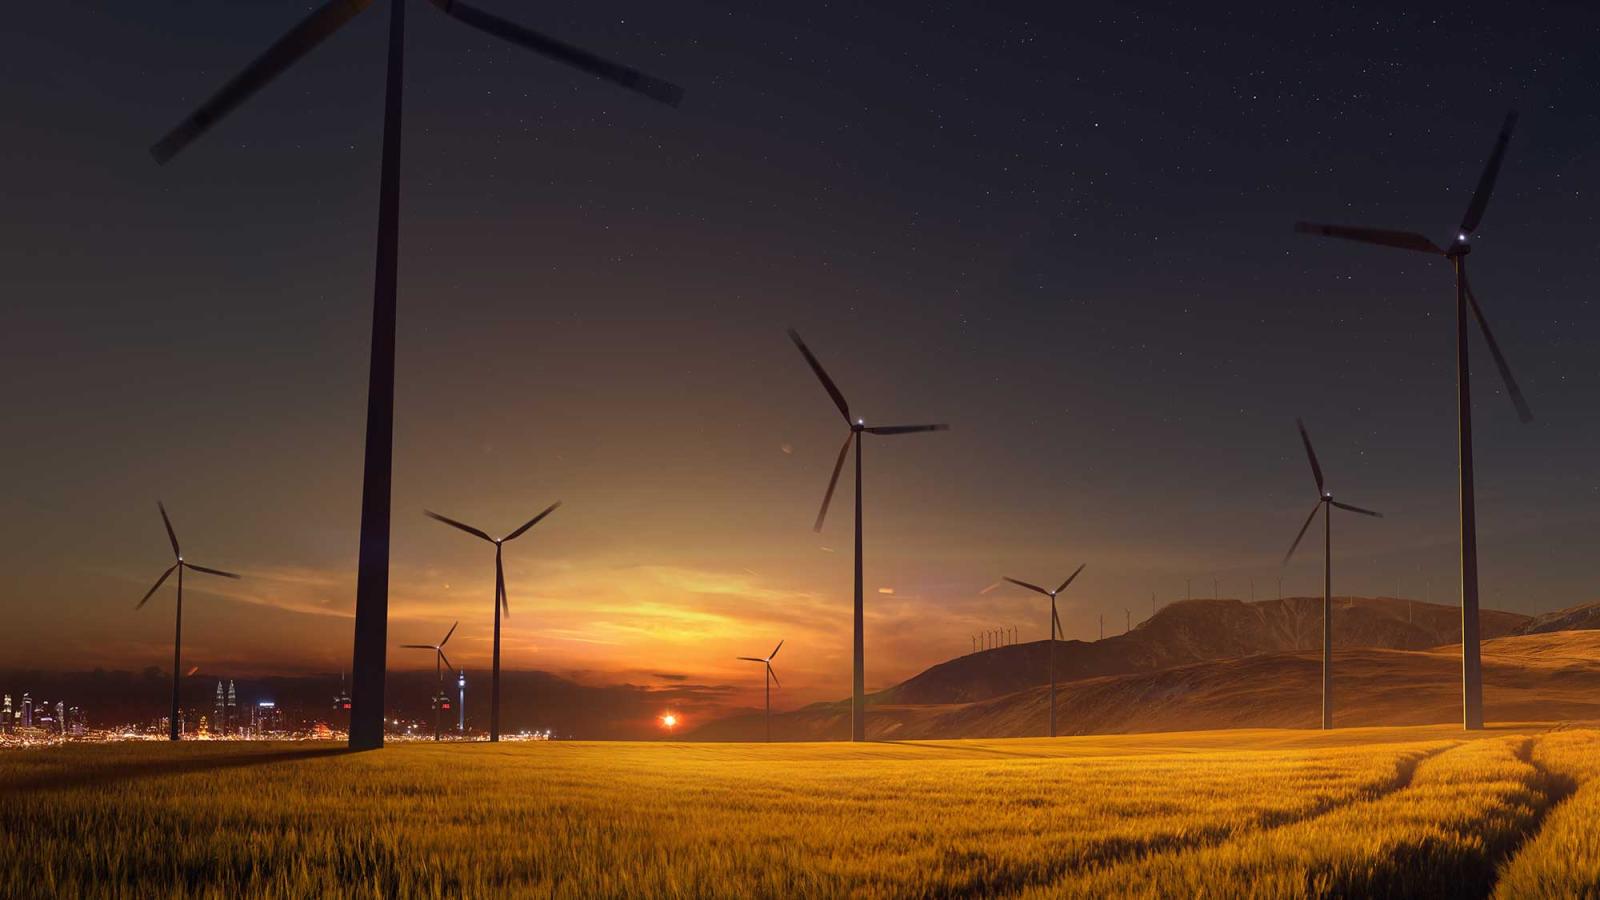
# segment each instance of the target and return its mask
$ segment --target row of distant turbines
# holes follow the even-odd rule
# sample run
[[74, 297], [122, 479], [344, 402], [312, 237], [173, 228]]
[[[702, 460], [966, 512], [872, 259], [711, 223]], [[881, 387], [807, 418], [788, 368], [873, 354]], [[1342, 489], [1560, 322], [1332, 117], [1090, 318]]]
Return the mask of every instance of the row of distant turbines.
[[[383, 739], [395, 365], [395, 345], [406, 0], [389, 0], [390, 11], [378, 216], [371, 358], [368, 399], [352, 677], [351, 747], [361, 749], [380, 747]], [[1456, 284], [1463, 671], [1463, 724], [1468, 728], [1482, 727], [1481, 665], [1479, 651], [1476, 527], [1468, 355], [1468, 310], [1477, 321], [1508, 390], [1524, 420], [1531, 418], [1467, 280], [1466, 256], [1493, 189], [1516, 117], [1509, 115], [1455, 236], [1444, 249], [1416, 233], [1332, 225], [1297, 224], [1297, 230], [1442, 256], [1453, 265]], [[165, 164], [369, 6], [373, 0], [330, 0], [297, 24], [151, 148], [156, 161]], [[456, 0], [429, 0], [445, 14], [466, 25], [667, 105], [676, 106], [682, 98], [682, 88]], [[851, 444], [855, 444], [856, 503], [852, 739], [865, 740], [861, 518], [861, 451], [863, 434], [885, 436], [946, 429], [945, 425], [867, 426], [864, 419], [852, 418], [843, 397], [797, 334], [790, 334], [850, 427], [815, 525], [819, 531]], [[164, 576], [190, 570], [231, 577], [230, 573], [199, 568], [181, 559], [177, 560]], [[497, 576], [496, 619], [506, 603]], [[487, 540], [500, 545], [484, 533], [452, 523]]]
[[1004, 628], [987, 630], [970, 635], [973, 653], [974, 653], [1018, 643], [1018, 629], [1012, 625]]

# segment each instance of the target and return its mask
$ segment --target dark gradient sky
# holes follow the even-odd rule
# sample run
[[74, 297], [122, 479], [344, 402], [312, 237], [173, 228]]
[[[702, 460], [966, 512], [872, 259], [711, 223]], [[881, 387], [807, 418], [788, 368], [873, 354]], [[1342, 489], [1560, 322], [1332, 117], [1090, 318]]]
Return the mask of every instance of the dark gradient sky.
[[[493, 572], [490, 550], [421, 516], [424, 505], [502, 533], [557, 498], [565, 507], [508, 550], [508, 665], [665, 685], [673, 674], [760, 688], [756, 668], [731, 661], [785, 639], [783, 705], [848, 694], [849, 506], [817, 537], [809, 529], [842, 430], [782, 329], [797, 326], [868, 421], [950, 421], [951, 433], [877, 440], [867, 445], [869, 689], [967, 649], [972, 631], [1005, 624], [1042, 638], [1044, 607], [1020, 591], [981, 591], [1003, 573], [1047, 582], [1089, 562], [1063, 614], [1071, 637], [1185, 591], [1247, 597], [1319, 591], [1318, 554], [1277, 562], [1315, 496], [1292, 423], [1305, 416], [1335, 490], [1390, 517], [1336, 521], [1337, 593], [1455, 596], [1453, 295], [1442, 261], [1292, 234], [1299, 217], [1451, 233], [1507, 108], [1524, 115], [1473, 257], [1474, 282], [1539, 419], [1519, 425], [1475, 336], [1483, 602], [1529, 613], [1593, 598], [1600, 476], [1595, 285], [1600, 278], [1600, 12], [1591, 4], [1465, 4], [1404, 13], [1390, 4], [875, 4], [596, 3], [550, 11], [497, 0], [484, 5], [681, 83], [689, 94], [678, 112], [647, 103], [471, 31], [412, 0], [407, 71], [391, 637], [430, 640], [460, 616], [458, 663], [486, 660]], [[0, 40], [0, 459], [6, 473], [0, 499], [0, 658], [48, 668], [170, 665], [171, 597], [131, 607], [168, 560], [154, 501], [166, 500], [193, 560], [249, 573], [239, 585], [193, 583], [187, 658], [211, 671], [333, 671], [349, 660], [386, 16], [380, 2], [167, 168], [152, 164], [146, 147], [310, 7], [280, 2], [152, 3], [39, 3], [13, 10]]]

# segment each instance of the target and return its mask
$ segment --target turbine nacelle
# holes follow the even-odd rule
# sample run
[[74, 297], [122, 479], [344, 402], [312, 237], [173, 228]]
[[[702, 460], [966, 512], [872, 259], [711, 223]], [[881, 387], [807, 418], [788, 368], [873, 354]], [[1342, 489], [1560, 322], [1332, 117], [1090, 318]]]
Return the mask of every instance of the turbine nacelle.
[[820, 533], [823, 524], [852, 442], [860, 440], [860, 435], [864, 433], [882, 436], [948, 430], [949, 426], [945, 424], [890, 426], [866, 426], [863, 417], [852, 417], [847, 402], [842, 393], [797, 332], [791, 328], [787, 333], [839, 411], [850, 430], [840, 450], [813, 530]]
[[1318, 512], [1327, 507], [1336, 507], [1340, 509], [1365, 515], [1381, 518], [1381, 513], [1336, 501], [1332, 492], [1326, 488], [1321, 468], [1303, 421], [1297, 419], [1297, 425], [1313, 476], [1317, 486], [1318, 498], [1312, 510], [1283, 559], [1282, 563], [1287, 564], [1295, 552]]
[[158, 508], [174, 554], [175, 563], [166, 570], [138, 603], [136, 609], [142, 608], [173, 572], [182, 569], [239, 580], [241, 575], [225, 571], [188, 563], [181, 553], [176, 535], [163, 504], [158, 501]]

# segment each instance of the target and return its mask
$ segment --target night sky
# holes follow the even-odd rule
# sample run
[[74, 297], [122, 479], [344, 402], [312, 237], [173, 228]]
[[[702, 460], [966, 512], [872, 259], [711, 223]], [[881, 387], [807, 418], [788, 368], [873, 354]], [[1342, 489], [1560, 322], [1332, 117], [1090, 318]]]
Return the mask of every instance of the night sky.
[[[681, 110], [655, 105], [473, 31], [411, 0], [407, 64], [390, 638], [394, 644], [435, 640], [458, 617], [457, 664], [488, 661], [493, 550], [422, 516], [424, 506], [503, 534], [558, 498], [567, 505], [508, 549], [507, 667], [561, 672], [598, 682], [738, 684], [759, 696], [759, 668], [734, 661], [785, 640], [776, 707], [849, 694], [850, 480], [820, 536], [809, 530], [844, 430], [783, 330], [798, 328], [868, 423], [949, 421], [950, 433], [874, 439], [866, 447], [869, 690], [968, 649], [973, 631], [1007, 624], [1042, 639], [1048, 607], [1019, 589], [984, 590], [1003, 574], [1053, 584], [1087, 561], [1062, 610], [1068, 637], [1089, 637], [1185, 593], [1246, 598], [1320, 592], [1320, 554], [1278, 562], [1316, 496], [1293, 425], [1303, 415], [1339, 498], [1386, 512], [1385, 520], [1335, 519], [1335, 593], [1457, 599], [1453, 287], [1443, 260], [1291, 233], [1297, 218], [1401, 228], [1448, 241], [1508, 108], [1523, 115], [1472, 257], [1474, 285], [1538, 419], [1521, 426], [1474, 335], [1483, 605], [1532, 613], [1594, 599], [1600, 327], [1600, 11], [1592, 3], [1448, 5], [1407, 12], [1389, 4], [884, 4], [590, 3], [554, 9], [490, 0], [484, 6], [684, 85]], [[189, 581], [185, 659], [212, 673], [337, 672], [350, 659], [387, 9], [379, 2], [166, 168], [153, 164], [147, 147], [311, 8], [286, 2], [93, 4], [63, 1], [12, 9], [0, 39], [0, 457], [0, 659], [9, 667], [170, 666], [172, 594], [132, 607], [170, 560], [155, 503], [165, 500], [192, 561], [246, 573], [240, 583]], [[391, 650], [391, 667], [423, 668], [432, 659]]]

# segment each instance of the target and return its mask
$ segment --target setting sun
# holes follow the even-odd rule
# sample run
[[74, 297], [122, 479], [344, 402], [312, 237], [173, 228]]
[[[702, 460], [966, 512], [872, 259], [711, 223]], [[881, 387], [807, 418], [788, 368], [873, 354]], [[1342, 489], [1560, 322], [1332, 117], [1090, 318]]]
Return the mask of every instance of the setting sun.
[[663, 726], [670, 732], [672, 731], [679, 722], [679, 717], [673, 713], [666, 713], [660, 717]]

